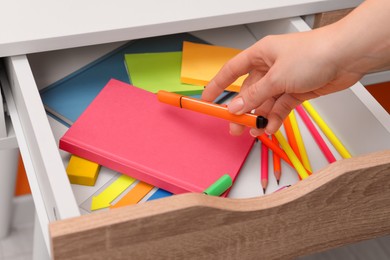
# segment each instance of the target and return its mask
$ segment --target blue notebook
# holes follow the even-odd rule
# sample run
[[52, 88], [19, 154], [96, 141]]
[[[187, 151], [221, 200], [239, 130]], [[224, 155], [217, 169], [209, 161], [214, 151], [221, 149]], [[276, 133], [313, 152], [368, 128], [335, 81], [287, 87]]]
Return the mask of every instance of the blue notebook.
[[[128, 53], [165, 52], [177, 51], [181, 51], [183, 41], [190, 41], [194, 42], [205, 43], [204, 41], [189, 34], [176, 34], [165, 36], [141, 39], [130, 42], [111, 52], [62, 79], [49, 86], [41, 91], [41, 97], [46, 110], [58, 120], [69, 126], [76, 120], [108, 82], [112, 78], [128, 83], [130, 83], [126, 68], [124, 64], [124, 55]], [[225, 98], [230, 92], [224, 92], [216, 101], [221, 98]]]

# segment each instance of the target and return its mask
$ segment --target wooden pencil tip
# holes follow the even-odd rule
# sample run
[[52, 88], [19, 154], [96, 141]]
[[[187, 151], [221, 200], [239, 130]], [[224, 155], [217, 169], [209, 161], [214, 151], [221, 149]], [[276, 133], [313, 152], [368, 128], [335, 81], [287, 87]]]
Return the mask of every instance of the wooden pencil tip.
[[280, 180], [277, 180], [277, 184], [279, 187]]
[[264, 187], [263, 189], [263, 194], [267, 193], [266, 192], [266, 189]]

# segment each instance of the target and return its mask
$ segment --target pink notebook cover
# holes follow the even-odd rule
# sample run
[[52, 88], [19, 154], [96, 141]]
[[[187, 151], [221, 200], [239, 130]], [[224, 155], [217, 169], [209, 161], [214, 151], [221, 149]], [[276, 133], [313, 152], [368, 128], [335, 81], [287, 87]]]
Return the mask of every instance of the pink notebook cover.
[[146, 91], [116, 80], [111, 80], [85, 111], [60, 140], [60, 148], [70, 153], [95, 162], [119, 172], [128, 175], [176, 194], [188, 192], [202, 192], [225, 173], [229, 174], [234, 181], [254, 142], [254, 138], [250, 136], [248, 132], [238, 137], [229, 134], [227, 121], [160, 103], [155, 94]]

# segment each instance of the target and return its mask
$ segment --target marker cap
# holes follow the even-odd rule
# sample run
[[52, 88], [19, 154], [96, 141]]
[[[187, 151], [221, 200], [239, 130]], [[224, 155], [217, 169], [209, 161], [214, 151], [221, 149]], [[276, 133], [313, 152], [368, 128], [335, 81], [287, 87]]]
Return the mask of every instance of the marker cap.
[[257, 128], [264, 128], [266, 127], [268, 123], [268, 119], [264, 117], [260, 116], [259, 115], [256, 119], [256, 124]]
[[206, 189], [203, 193], [208, 195], [215, 196], [219, 196], [232, 186], [232, 178], [227, 174], [225, 174], [222, 176], [215, 182]]

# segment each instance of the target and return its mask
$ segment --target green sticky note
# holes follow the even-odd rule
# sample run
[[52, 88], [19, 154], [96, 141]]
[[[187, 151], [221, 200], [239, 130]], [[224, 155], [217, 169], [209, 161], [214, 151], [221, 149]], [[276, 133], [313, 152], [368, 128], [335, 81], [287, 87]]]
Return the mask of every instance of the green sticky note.
[[165, 52], [163, 53], [152, 53], [130, 54], [125, 54], [125, 61], [130, 80], [133, 85], [151, 92], [157, 93], [159, 89], [186, 95], [193, 95], [200, 94], [204, 88], [202, 86], [198, 86], [181, 83], [180, 79], [181, 71], [182, 52]]

